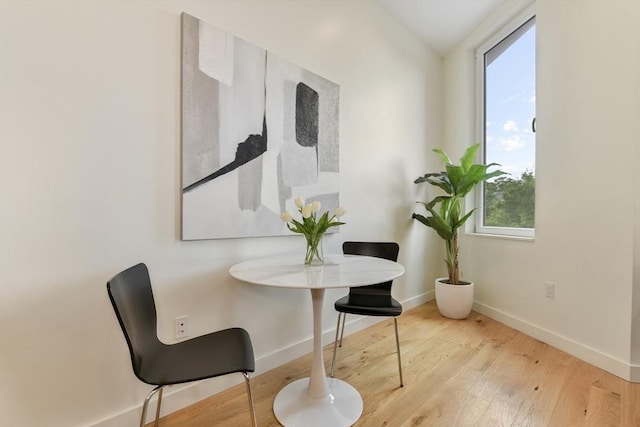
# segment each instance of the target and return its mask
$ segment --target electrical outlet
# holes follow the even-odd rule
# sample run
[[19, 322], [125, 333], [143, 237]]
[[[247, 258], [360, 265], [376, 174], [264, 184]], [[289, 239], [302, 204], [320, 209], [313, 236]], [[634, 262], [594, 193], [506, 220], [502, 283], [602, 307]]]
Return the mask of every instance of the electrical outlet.
[[555, 284], [552, 282], [545, 282], [545, 296], [548, 298], [554, 298], [555, 288]]
[[189, 337], [189, 317], [186, 315], [182, 316], [174, 318], [175, 326], [175, 338], [178, 339], [185, 338]]

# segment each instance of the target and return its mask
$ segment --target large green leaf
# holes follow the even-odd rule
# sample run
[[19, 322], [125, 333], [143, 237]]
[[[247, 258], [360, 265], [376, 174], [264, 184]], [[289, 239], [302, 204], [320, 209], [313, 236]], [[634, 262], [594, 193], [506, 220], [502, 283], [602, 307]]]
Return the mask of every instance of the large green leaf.
[[452, 162], [448, 155], [441, 149], [438, 148], [431, 150], [439, 154], [442, 161], [445, 165], [448, 164], [452, 164]]
[[464, 170], [459, 166], [454, 165], [450, 164], [446, 164], [446, 173], [451, 184], [455, 192], [464, 176]]
[[461, 199], [457, 196], [450, 196], [440, 201], [440, 215], [447, 221], [451, 224], [455, 223], [459, 216], [460, 211]]
[[467, 148], [464, 153], [460, 160], [460, 164], [465, 172], [469, 170], [474, 161], [476, 157], [477, 152], [481, 144], [477, 143]]
[[486, 165], [475, 164], [470, 166], [470, 167], [464, 176], [461, 180], [460, 184], [457, 188], [457, 194], [463, 197], [471, 191], [473, 187], [482, 181], [486, 173]]
[[451, 199], [451, 196], [437, 196], [432, 200], [428, 203], [423, 203], [425, 206], [427, 210], [432, 210], [435, 206], [437, 203], [441, 203], [446, 201], [447, 199]]
[[445, 240], [449, 240], [452, 239], [453, 235], [451, 228], [448, 223], [438, 216], [431, 216], [427, 217], [423, 215], [414, 213], [412, 217], [427, 226], [434, 229], [438, 234], [439, 236]]
[[418, 183], [426, 182], [430, 179], [429, 178], [435, 177], [439, 177], [445, 174], [443, 173], [445, 172], [438, 172], [434, 173], [428, 173], [423, 176], [417, 178], [417, 179], [413, 182], [417, 184]]
[[495, 171], [487, 174], [488, 165], [474, 164], [469, 169], [461, 181], [457, 189], [457, 194], [462, 197], [469, 193], [476, 185], [493, 177], [502, 175], [505, 173], [501, 171]]
[[454, 191], [448, 178], [446, 172], [439, 172], [435, 173], [428, 173], [423, 176], [416, 179], [413, 183], [421, 183], [426, 182], [430, 184], [440, 188], [448, 194], [450, 194]]
[[[499, 176], [506, 175], [507, 173], [500, 170], [496, 170], [486, 174], [484, 180], [486, 180]], [[501, 166], [500, 165], [493, 163], [487, 167], [496, 165], [499, 166]]]
[[465, 224], [469, 217], [474, 213], [476, 209], [474, 208], [466, 214], [459, 220], [454, 225], [452, 228], [452, 229], [454, 232]]
[[433, 216], [429, 218], [431, 226], [443, 239], [448, 240], [453, 239], [454, 232], [449, 224], [445, 220], [438, 216]]

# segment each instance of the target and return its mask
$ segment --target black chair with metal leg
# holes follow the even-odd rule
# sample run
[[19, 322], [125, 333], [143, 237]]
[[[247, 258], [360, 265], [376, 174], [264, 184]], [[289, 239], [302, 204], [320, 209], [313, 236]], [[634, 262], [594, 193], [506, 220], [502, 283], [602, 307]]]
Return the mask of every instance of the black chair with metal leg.
[[158, 392], [158, 400], [154, 425], [158, 425], [163, 390], [165, 386], [195, 381], [233, 373], [243, 373], [248, 396], [252, 426], [257, 426], [249, 373], [255, 371], [255, 362], [251, 340], [247, 331], [241, 328], [230, 328], [169, 345], [162, 343], [157, 336], [157, 314], [148, 270], [145, 264], [140, 263], [123, 271], [112, 278], [107, 284], [108, 294], [129, 347], [134, 373], [143, 382], [156, 386], [145, 399], [142, 411], [140, 426], [144, 426], [148, 404], [152, 396]]
[[[342, 346], [346, 313], [371, 316], [384, 316], [393, 317], [394, 322], [400, 380], [400, 386], [403, 386], [402, 370], [397, 322], [397, 318], [402, 312], [402, 305], [391, 296], [392, 281], [360, 287], [353, 287], [349, 289], [349, 294], [335, 302], [335, 309], [339, 312], [334, 345], [334, 350], [331, 367], [331, 376], [334, 376], [337, 348]], [[343, 253], [346, 254], [371, 256], [390, 260], [397, 261], [400, 246], [394, 242], [359, 242], [349, 241], [343, 243]]]

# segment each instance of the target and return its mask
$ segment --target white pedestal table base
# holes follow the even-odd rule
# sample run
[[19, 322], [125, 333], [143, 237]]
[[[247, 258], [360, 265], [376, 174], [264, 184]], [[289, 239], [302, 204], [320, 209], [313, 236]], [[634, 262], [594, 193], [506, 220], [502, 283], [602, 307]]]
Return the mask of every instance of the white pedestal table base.
[[361, 416], [363, 409], [363, 400], [357, 390], [346, 382], [332, 378], [327, 378], [323, 359], [322, 338], [322, 306], [326, 288], [342, 288], [386, 282], [404, 274], [404, 268], [395, 262], [380, 258], [351, 255], [333, 255], [325, 258], [325, 265], [320, 267], [305, 267], [297, 256], [271, 257], [235, 264], [229, 271], [232, 276], [240, 280], [261, 285], [296, 289], [305, 288], [311, 291], [313, 314], [313, 352], [310, 376], [293, 382], [285, 386], [275, 398], [273, 408], [276, 418], [286, 427], [351, 427]]
[[273, 407], [274, 413], [278, 421], [286, 427], [343, 427], [351, 426], [359, 419], [363, 410], [363, 401], [357, 390], [346, 382], [333, 378], [326, 378], [330, 393], [327, 397], [315, 398], [309, 397], [307, 391], [310, 378], [304, 378], [295, 381], [284, 387], [276, 396]]

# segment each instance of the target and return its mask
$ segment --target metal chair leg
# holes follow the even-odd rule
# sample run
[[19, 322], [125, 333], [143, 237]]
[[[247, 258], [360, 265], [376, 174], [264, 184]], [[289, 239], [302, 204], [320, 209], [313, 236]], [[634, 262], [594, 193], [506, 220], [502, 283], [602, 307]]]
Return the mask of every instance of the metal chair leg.
[[158, 427], [159, 425], [159, 419], [161, 406], [164, 387], [160, 387], [158, 395], [158, 400], [157, 404], [155, 422], [154, 427]]
[[243, 377], [244, 375], [245, 380], [250, 408], [251, 422], [253, 427], [257, 427], [257, 422], [254, 403], [251, 386], [249, 373], [245, 372], [243, 372]]
[[336, 357], [340, 327], [340, 321], [343, 314], [344, 313], [340, 312], [339, 311], [338, 316], [336, 331], [336, 336], [334, 342], [334, 347], [332, 361], [330, 372], [330, 377], [334, 377], [334, 372]]
[[398, 362], [400, 379], [400, 386], [403, 387], [402, 365], [401, 362], [400, 346], [399, 339], [397, 322], [397, 318], [395, 317], [393, 318], [394, 322], [396, 339], [397, 351]]
[[156, 420], [155, 425], [157, 426], [158, 421], [158, 417], [160, 410], [161, 401], [162, 393], [163, 386], [157, 386], [149, 393], [145, 400], [143, 404], [141, 419], [140, 423], [140, 427], [144, 427], [145, 423], [148, 404], [153, 395], [160, 391], [158, 402], [157, 405], [156, 416]]
[[342, 318], [342, 324], [340, 337], [339, 344], [340, 348], [342, 346], [342, 342], [344, 334], [344, 329], [346, 321], [346, 313], [340, 313], [343, 315]]

